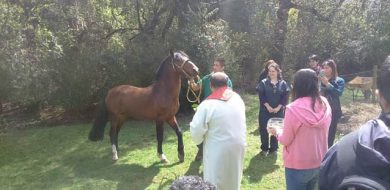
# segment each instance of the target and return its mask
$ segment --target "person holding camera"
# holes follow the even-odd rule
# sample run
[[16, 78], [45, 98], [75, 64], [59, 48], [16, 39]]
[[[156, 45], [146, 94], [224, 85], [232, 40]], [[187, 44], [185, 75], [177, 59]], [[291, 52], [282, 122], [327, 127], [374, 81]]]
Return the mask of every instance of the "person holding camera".
[[390, 84], [390, 54], [383, 64], [377, 79], [377, 88], [378, 101], [382, 111], [378, 118], [371, 120], [367, 122], [357, 130], [345, 136], [336, 144], [329, 149], [322, 161], [319, 178], [319, 186], [321, 190], [335, 190], [358, 189], [371, 189], [379, 190], [390, 189]]
[[345, 83], [344, 79], [338, 76], [337, 66], [334, 60], [328, 58], [323, 64], [323, 69], [320, 73], [318, 77], [321, 82], [320, 89], [321, 95], [327, 98], [332, 110], [332, 119], [329, 130], [328, 139], [328, 148], [333, 145], [336, 133], [338, 120], [341, 118], [342, 114], [340, 98], [344, 90]]

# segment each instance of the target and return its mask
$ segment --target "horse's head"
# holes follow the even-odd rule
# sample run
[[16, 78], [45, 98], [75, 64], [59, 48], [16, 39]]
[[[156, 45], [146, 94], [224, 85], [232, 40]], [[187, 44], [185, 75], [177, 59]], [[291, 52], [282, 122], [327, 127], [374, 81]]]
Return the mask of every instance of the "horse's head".
[[187, 79], [191, 80], [192, 79], [197, 79], [199, 78], [198, 73], [199, 75], [199, 70], [197, 66], [193, 63], [185, 53], [181, 51], [176, 52], [170, 51], [170, 58], [171, 56], [173, 66], [181, 73], [185, 75]]

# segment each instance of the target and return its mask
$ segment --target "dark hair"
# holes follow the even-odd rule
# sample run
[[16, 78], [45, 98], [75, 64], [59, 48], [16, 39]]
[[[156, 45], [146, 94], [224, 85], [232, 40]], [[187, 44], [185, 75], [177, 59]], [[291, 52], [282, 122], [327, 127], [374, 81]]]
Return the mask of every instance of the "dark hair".
[[220, 57], [218, 57], [214, 59], [214, 62], [218, 62], [222, 67], [225, 67], [225, 59]]
[[323, 67], [327, 65], [328, 66], [332, 69], [332, 78], [330, 79], [336, 79], [334, 78], [338, 77], [337, 65], [336, 64], [334, 60], [333, 59], [329, 59], [325, 61], [324, 61], [322, 65], [323, 65]]
[[319, 62], [319, 57], [315, 54], [313, 54], [308, 57], [309, 60], [313, 60]]
[[385, 99], [389, 104], [390, 102], [390, 84], [389, 86], [390, 78], [390, 54], [384, 61], [377, 79], [377, 83], [378, 89], [380, 93]]
[[210, 82], [211, 86], [217, 88], [221, 87], [228, 86], [228, 77], [225, 73], [221, 72], [215, 72], [217, 73], [213, 73], [211, 76]]
[[201, 177], [197, 176], [182, 176], [177, 179], [172, 183], [170, 188], [168, 189], [171, 190], [216, 190], [216, 187], [212, 184], [208, 182], [205, 182]]
[[273, 62], [268, 66], [267, 72], [268, 71], [269, 71], [270, 66], [271, 67], [275, 69], [278, 73], [277, 77], [278, 79], [282, 79], [282, 77], [281, 72], [282, 72], [279, 65], [275, 62], [272, 60], [269, 60]]
[[315, 105], [316, 101], [318, 101], [322, 103], [322, 101], [320, 98], [318, 80], [318, 78], [315, 72], [311, 69], [301, 69], [295, 73], [293, 83], [293, 87], [292, 92], [293, 100], [304, 97], [311, 97], [312, 99], [312, 108], [315, 113]]

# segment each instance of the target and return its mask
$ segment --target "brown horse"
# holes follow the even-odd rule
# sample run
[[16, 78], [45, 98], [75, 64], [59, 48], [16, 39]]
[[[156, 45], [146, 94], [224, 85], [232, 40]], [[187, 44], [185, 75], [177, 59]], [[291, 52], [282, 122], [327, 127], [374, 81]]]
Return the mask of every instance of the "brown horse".
[[108, 120], [111, 122], [110, 137], [112, 148], [112, 158], [115, 162], [118, 158], [118, 134], [124, 122], [128, 120], [154, 120], [156, 124], [157, 140], [158, 144], [157, 147], [158, 157], [164, 162], [169, 162], [162, 151], [163, 131], [163, 126], [164, 122], [168, 123], [176, 133], [178, 140], [178, 157], [181, 162], [184, 161], [184, 148], [181, 129], [178, 125], [175, 115], [179, 107], [179, 94], [181, 86], [181, 74], [185, 75], [189, 79], [198, 78], [198, 68], [189, 58], [184, 52], [171, 52], [169, 56], [163, 60], [158, 69], [156, 76], [156, 81], [151, 85], [145, 88], [140, 88], [128, 85], [121, 85], [110, 89], [101, 108], [97, 117], [89, 134], [89, 139], [92, 141], [102, 140], [104, 135], [104, 128]]

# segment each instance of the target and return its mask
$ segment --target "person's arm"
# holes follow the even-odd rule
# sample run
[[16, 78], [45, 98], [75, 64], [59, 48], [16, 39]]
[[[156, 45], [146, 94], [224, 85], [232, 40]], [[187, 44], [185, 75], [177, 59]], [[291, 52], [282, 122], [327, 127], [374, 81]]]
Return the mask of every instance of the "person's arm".
[[265, 87], [265, 83], [262, 81], [260, 84], [258, 93], [260, 101], [260, 104], [262, 104], [266, 107], [267, 111], [271, 113], [273, 112], [273, 108], [268, 104], [268, 102], [265, 91], [266, 91]]
[[286, 106], [288, 102], [289, 91], [290, 91], [288, 86], [286, 82], [284, 80], [283, 83], [281, 98], [279, 104], [275, 109], [276, 113], [277, 111], [278, 113], [281, 108]]
[[190, 131], [192, 139], [196, 145], [200, 144], [203, 142], [204, 138], [205, 135], [208, 130], [208, 124], [207, 113], [208, 111], [205, 104], [204, 103], [206, 102], [203, 102], [203, 103], [199, 105], [195, 114], [191, 122], [190, 123]]
[[233, 89], [233, 85], [230, 79], [228, 79], [228, 86], [232, 89]]
[[296, 130], [301, 124], [299, 120], [296, 117], [290, 108], [287, 107], [286, 109], [284, 122], [284, 126], [283, 131], [278, 134], [277, 132], [276, 136], [277, 138], [280, 143], [285, 146], [289, 146], [293, 141], [296, 135]]
[[326, 90], [327, 90], [332, 94], [337, 96], [341, 96], [344, 90], [345, 84], [345, 83], [344, 79], [343, 79], [339, 77], [338, 77], [335, 82], [334, 84], [333, 84], [329, 82], [327, 86], [326, 85]]

